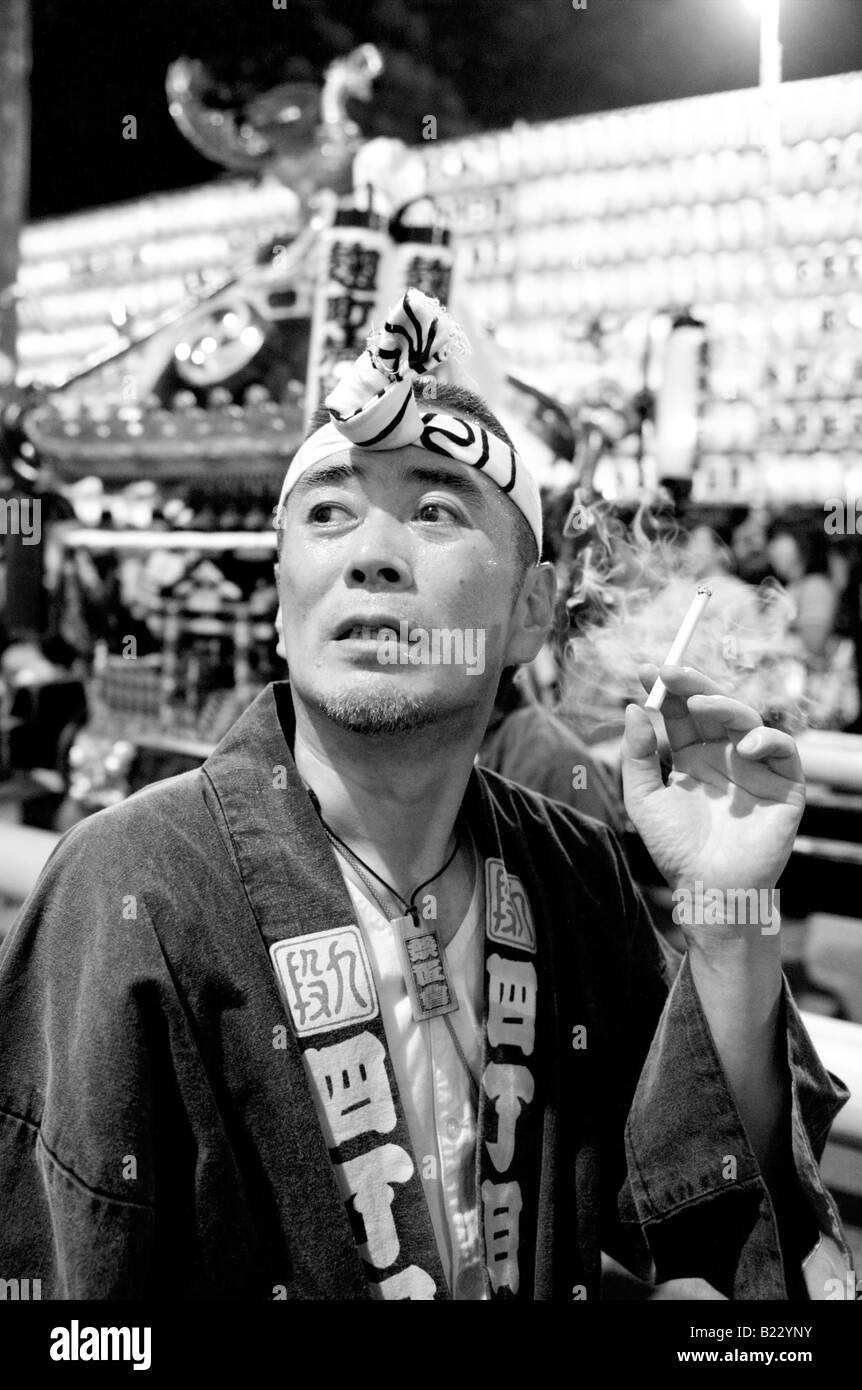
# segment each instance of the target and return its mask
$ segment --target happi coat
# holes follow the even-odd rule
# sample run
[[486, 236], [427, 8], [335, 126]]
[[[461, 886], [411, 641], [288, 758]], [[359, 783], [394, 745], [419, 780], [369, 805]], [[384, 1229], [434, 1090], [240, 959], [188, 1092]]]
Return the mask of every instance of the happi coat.
[[[389, 1296], [449, 1298], [422, 1193], [422, 1155], [412, 1154], [382, 1033], [349, 943], [356, 916], [336, 859], [291, 757], [294, 715], [288, 682], [264, 689], [200, 769], [156, 784], [71, 829], [57, 846], [0, 954], [0, 1270], [6, 1278], [40, 1279], [43, 1299], [368, 1299], [390, 1278]], [[578, 813], [475, 767], [462, 806], [488, 873], [513, 890], [485, 945], [487, 971], [504, 971], [486, 988], [485, 1062], [476, 1162], [492, 1296], [536, 1300], [600, 1298], [600, 1251], [657, 1280], [700, 1275], [730, 1297], [788, 1298], [774, 1210], [714, 1049], [686, 961], [671, 964], [609, 830]], [[792, 1135], [803, 1253], [820, 1230], [842, 1241], [836, 1210], [816, 1170], [830, 1123], [848, 1093], [824, 1071], [785, 989], [788, 1064], [793, 1080]], [[352, 1081], [387, 1091], [338, 1111], [340, 1149], [328, 1143], [301, 1055], [309, 1047], [334, 1103], [350, 1072], [329, 1063], [356, 1043], [365, 1059]], [[352, 1163], [360, 1196], [351, 1212], [339, 1196], [334, 1163]], [[268, 948], [294, 939], [291, 974], [279, 976]], [[519, 1180], [510, 1183], [505, 1163], [520, 1135]], [[506, 941], [526, 913], [535, 939]], [[393, 1178], [382, 1196], [369, 1187], [379, 1169]], [[499, 1099], [513, 1076], [518, 1103]]]

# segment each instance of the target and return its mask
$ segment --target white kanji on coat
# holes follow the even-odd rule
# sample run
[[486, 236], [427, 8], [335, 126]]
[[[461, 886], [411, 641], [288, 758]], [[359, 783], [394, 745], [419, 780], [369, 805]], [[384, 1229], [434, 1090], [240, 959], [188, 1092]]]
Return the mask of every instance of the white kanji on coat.
[[532, 963], [505, 959], [495, 953], [488, 957], [489, 994], [488, 1037], [490, 1045], [512, 1045], [518, 1047], [526, 1057], [532, 1054], [534, 1046], [537, 980], [535, 968]]
[[355, 1211], [363, 1218], [367, 1240], [360, 1247], [360, 1253], [376, 1268], [387, 1268], [396, 1260], [400, 1249], [400, 1242], [391, 1210], [394, 1194], [393, 1183], [406, 1183], [413, 1174], [414, 1166], [410, 1156], [400, 1145], [384, 1144], [339, 1166], [352, 1198]]
[[345, 1027], [377, 1017], [379, 1008], [365, 945], [356, 924], [348, 924], [342, 927], [276, 942], [270, 947], [270, 955], [283, 988], [295, 1031], [300, 1036], [314, 1035]]
[[334, 1148], [355, 1137], [373, 1131], [383, 1134], [390, 1133], [396, 1126], [396, 1115], [391, 1090], [385, 1068], [385, 1048], [370, 1032], [363, 1032], [346, 1040], [321, 1049], [308, 1048], [304, 1054], [316, 1092], [323, 1121], [323, 1128], [329, 1147]]
[[412, 1265], [383, 1280], [378, 1284], [371, 1286], [372, 1296], [384, 1300], [400, 1300], [429, 1301], [435, 1299], [436, 1285], [432, 1277], [418, 1266]]
[[536, 950], [536, 931], [529, 902], [521, 879], [507, 873], [503, 860], [491, 858], [485, 861], [487, 913], [486, 922], [486, 933], [489, 939], [505, 946], [528, 951], [533, 955]]
[[505, 1173], [511, 1164], [515, 1149], [516, 1127], [521, 1110], [521, 1102], [530, 1103], [534, 1094], [534, 1079], [526, 1066], [490, 1063], [486, 1068], [482, 1078], [483, 1088], [493, 1101], [498, 1120], [496, 1141], [485, 1141], [487, 1150], [498, 1173]]
[[502, 1287], [508, 1287], [514, 1295], [519, 1287], [518, 1249], [519, 1245], [519, 1217], [522, 1205], [520, 1185], [516, 1182], [495, 1184], [486, 1179], [481, 1188], [484, 1217], [485, 1259], [492, 1288], [495, 1293]]

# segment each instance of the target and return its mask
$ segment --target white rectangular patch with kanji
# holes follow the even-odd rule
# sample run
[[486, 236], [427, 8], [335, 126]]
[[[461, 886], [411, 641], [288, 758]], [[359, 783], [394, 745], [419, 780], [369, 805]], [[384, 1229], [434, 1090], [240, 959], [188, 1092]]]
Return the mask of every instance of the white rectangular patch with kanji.
[[520, 879], [507, 873], [503, 861], [496, 858], [490, 858], [485, 860], [486, 888], [486, 928], [488, 938], [501, 945], [535, 954], [536, 950], [536, 932], [529, 901]]
[[379, 1016], [379, 1007], [366, 948], [357, 924], [350, 924], [339, 928], [288, 939], [272, 944], [270, 955], [283, 988], [295, 1031], [301, 1038], [364, 1022]]

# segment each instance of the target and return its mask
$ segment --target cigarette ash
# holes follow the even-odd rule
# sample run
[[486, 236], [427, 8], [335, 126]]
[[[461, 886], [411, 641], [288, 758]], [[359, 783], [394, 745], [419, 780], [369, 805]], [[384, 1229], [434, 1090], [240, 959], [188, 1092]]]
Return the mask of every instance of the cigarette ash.
[[713, 593], [682, 660], [713, 679], [727, 693], [757, 708], [765, 723], [797, 733], [808, 723], [804, 690], [805, 672], [797, 639], [789, 630], [795, 616], [795, 602], [777, 581], [768, 579], [756, 588], [730, 575], [695, 573], [695, 559], [688, 555], [679, 527], [645, 502], [640, 504], [626, 523], [607, 502], [592, 503], [589, 530], [579, 539], [570, 572], [567, 606], [573, 634], [565, 645], [561, 686], [561, 712], [573, 720], [588, 738], [610, 737], [620, 731], [626, 702], [644, 703], [645, 693], [637, 672], [640, 665], [663, 663], [699, 584], [708, 584]]

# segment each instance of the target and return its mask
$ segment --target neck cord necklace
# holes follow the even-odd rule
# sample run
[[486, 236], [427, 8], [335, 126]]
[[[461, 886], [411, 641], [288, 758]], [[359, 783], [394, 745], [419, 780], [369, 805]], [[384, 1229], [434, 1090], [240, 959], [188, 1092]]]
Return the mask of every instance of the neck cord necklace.
[[414, 889], [408, 901], [339, 837], [320, 815], [321, 824], [328, 837], [343, 850], [366, 885], [385, 916], [387, 916], [387, 910], [362, 871], [372, 874], [405, 909], [416, 925], [419, 920], [419, 911], [415, 904], [415, 899], [419, 892], [444, 874], [452, 863], [460, 847], [461, 840], [460, 831], [456, 831], [455, 845], [452, 852], [442, 866], [431, 876]]
[[[442, 1015], [459, 1059], [470, 1081], [476, 1105], [479, 1097], [479, 1087], [448, 1014], [459, 1007], [446, 974], [445, 956], [434, 928], [421, 924], [415, 900], [419, 892], [444, 874], [454, 860], [461, 843], [460, 830], [456, 829], [455, 845], [451, 854], [437, 872], [415, 888], [408, 901], [339, 837], [323, 818], [318, 799], [312, 790], [307, 788], [324, 830], [331, 842], [338, 847], [366, 887], [385, 919], [400, 927], [402, 954], [407, 969], [405, 973], [416, 1022]], [[428, 963], [430, 957], [433, 964], [433, 953], [425, 943], [432, 943], [437, 956], [445, 991], [451, 998], [426, 1005], [424, 994], [431, 986], [418, 989], [416, 981], [416, 966]], [[407, 909], [408, 916], [390, 920], [388, 911], [364, 871], [376, 878], [397, 902]], [[423, 945], [414, 952], [409, 943], [422, 941]], [[432, 999], [440, 998], [435, 994]]]

